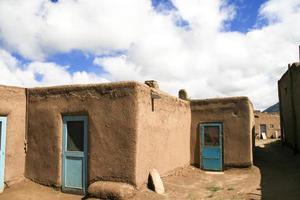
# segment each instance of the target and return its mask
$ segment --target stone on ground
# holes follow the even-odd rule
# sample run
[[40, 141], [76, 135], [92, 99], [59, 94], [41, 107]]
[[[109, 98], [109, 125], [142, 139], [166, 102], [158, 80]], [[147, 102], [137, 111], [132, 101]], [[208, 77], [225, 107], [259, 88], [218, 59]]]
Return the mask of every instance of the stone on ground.
[[88, 187], [88, 193], [90, 197], [94, 197], [102, 199], [106, 199], [121, 200], [126, 199], [133, 196], [135, 194], [135, 190], [134, 187], [128, 184], [124, 183], [116, 182], [102, 181], [98, 181], [93, 183]]
[[148, 181], [148, 185], [149, 189], [153, 189], [152, 190], [159, 194], [163, 194], [165, 191], [163, 183], [158, 171], [156, 169], [152, 169], [149, 175]]

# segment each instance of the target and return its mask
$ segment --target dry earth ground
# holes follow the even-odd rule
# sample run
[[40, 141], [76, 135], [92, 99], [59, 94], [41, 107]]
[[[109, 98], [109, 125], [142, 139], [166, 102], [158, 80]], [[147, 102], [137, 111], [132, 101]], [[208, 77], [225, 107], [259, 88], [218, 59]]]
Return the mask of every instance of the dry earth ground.
[[[229, 169], [222, 173], [208, 173], [191, 166], [178, 171], [174, 174], [163, 178], [166, 190], [165, 195], [159, 195], [149, 190], [144, 185], [131, 200], [166, 200], [170, 199], [195, 200], [207, 199], [218, 200], [261, 200], [259, 199], [268, 200], [296, 200], [300, 199], [300, 155], [295, 156], [291, 150], [281, 146], [280, 141], [272, 140], [266, 141], [258, 141], [257, 146], [254, 151], [254, 166], [250, 168], [238, 169]], [[27, 180], [6, 189], [0, 196], [0, 200], [37, 200], [41, 199], [50, 200], [77, 200], [82, 198], [81, 196], [65, 194], [48, 187], [39, 185]]]

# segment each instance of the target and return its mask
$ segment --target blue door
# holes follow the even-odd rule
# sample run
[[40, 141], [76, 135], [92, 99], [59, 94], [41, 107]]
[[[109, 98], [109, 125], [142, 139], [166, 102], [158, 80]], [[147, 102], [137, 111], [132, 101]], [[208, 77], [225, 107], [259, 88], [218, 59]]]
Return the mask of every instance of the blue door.
[[62, 143], [63, 147], [62, 156], [62, 190], [65, 192], [69, 192], [79, 194], [85, 194], [86, 190], [87, 174], [87, 146], [88, 120], [86, 116], [63, 116], [63, 139]]
[[5, 153], [6, 135], [6, 117], [0, 117], [0, 191], [1, 193], [4, 189], [4, 180], [5, 172], [4, 174], [5, 168]]
[[200, 125], [201, 143], [201, 168], [205, 170], [218, 171], [222, 171], [223, 169], [223, 155], [222, 134], [222, 123], [206, 123]]

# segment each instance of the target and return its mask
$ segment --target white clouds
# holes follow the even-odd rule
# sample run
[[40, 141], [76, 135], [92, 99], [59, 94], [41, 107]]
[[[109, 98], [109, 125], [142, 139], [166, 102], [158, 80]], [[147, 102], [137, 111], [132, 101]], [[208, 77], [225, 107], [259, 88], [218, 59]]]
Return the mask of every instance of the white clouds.
[[[38, 82], [42, 84], [64, 84], [78, 82], [104, 81], [104, 79], [95, 74], [83, 72], [69, 73], [66, 67], [41, 61], [49, 54], [77, 49], [97, 55], [114, 50], [126, 50], [126, 55], [95, 58], [94, 63], [102, 66], [108, 73], [109, 80], [136, 80], [155, 79], [160, 82], [161, 88], [175, 95], [180, 88], [186, 88], [192, 98], [201, 98], [240, 95], [249, 96], [257, 108], [264, 108], [277, 101], [277, 80], [286, 69], [286, 64], [297, 60], [297, 44], [300, 40], [300, 26], [296, 26], [300, 20], [299, 4], [300, 0], [269, 0], [260, 8], [260, 17], [268, 22], [264, 28], [254, 29], [245, 34], [236, 32], [226, 32], [225, 22], [232, 19], [235, 15], [234, 5], [230, 5], [224, 0], [173, 0], [174, 5], [179, 9], [162, 14], [155, 12], [151, 7], [151, 1], [147, 0], [80, 0], [74, 1], [62, 0], [55, 4], [45, 0], [33, 0], [29, 1], [13, 0], [2, 0], [0, 4], [0, 37], [7, 48], [35, 61], [23, 67], [19, 65], [15, 59], [8, 54], [2, 53], [0, 62], [2, 72], [10, 75], [1, 83], [34, 85]], [[189, 22], [189, 29], [184, 29], [176, 26], [174, 22], [180, 16]], [[37, 81], [37, 74], [41, 74], [42, 80]]]
[[144, 18], [145, 13], [151, 12], [151, 6], [150, 1], [132, 0], [123, 1], [117, 0], [102, 1], [94, 0], [83, 0], [79, 1], [71, 0], [62, 0], [55, 4], [47, 0], [30, 0], [26, 1], [20, 0], [4, 0], [0, 2], [0, 24], [1, 36], [6, 43], [8, 47], [19, 52], [28, 58], [42, 60], [48, 53], [61, 52], [66, 52], [75, 49], [79, 49], [92, 52], [99, 52], [109, 49], [126, 49], [134, 40], [140, 24], [140, 18]]
[[37, 62], [33, 62], [28, 64], [22, 65], [17, 61], [15, 57], [11, 56], [8, 52], [0, 48], [0, 84], [10, 85], [17, 86], [25, 86], [29, 87], [38, 86], [61, 85], [63, 84], [86, 83], [107, 82], [107, 80], [97, 75], [92, 73], [82, 72], [76, 72], [72, 74], [68, 72], [66, 66], [60, 66], [54, 63]]
[[293, 17], [293, 15], [298, 14], [299, 16], [300, 6], [300, 1], [298, 0], [270, 0], [272, 1], [268, 1], [261, 6], [260, 11], [260, 16], [269, 20], [269, 22], [273, 23], [279, 20], [285, 20], [288, 18]]

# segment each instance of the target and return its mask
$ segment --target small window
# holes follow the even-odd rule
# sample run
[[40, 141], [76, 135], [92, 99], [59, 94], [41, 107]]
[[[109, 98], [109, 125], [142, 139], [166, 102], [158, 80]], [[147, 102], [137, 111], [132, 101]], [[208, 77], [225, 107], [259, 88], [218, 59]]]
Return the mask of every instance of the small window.
[[255, 118], [259, 118], [259, 116], [257, 115], [255, 115]]
[[286, 86], [284, 89], [286, 96], [288, 92], [287, 87]]
[[219, 134], [220, 136], [219, 131], [220, 131], [218, 126], [206, 126], [204, 129], [204, 145], [207, 146], [219, 146], [220, 139], [219, 138]]
[[270, 128], [274, 128], [274, 125], [272, 124], [270, 124]]
[[67, 124], [67, 151], [83, 151], [84, 141], [84, 121], [68, 121]]

